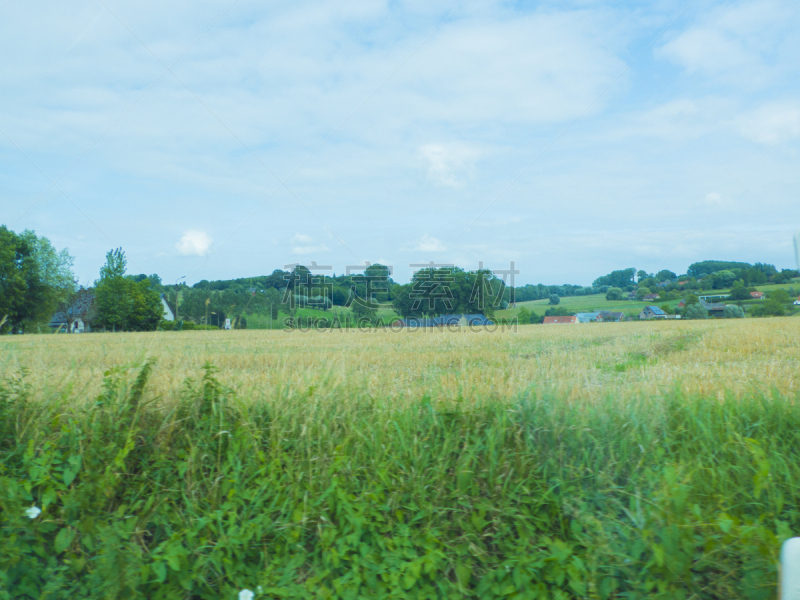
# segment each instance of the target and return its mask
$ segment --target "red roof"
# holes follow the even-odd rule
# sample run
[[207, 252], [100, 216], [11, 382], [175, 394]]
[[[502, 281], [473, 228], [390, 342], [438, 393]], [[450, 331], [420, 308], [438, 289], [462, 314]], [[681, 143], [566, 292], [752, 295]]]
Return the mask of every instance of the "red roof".
[[756, 298], [762, 298], [764, 295], [764, 293], [759, 291], [753, 291], [755, 292], [750, 292], [751, 297]]
[[577, 323], [577, 316], [548, 316], [543, 319], [543, 324], [570, 324]]

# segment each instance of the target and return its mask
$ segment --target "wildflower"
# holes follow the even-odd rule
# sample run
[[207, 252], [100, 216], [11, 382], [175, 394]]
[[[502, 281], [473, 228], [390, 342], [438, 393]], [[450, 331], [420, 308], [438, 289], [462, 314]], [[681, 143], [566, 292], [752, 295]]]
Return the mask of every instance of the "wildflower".
[[37, 518], [41, 513], [43, 511], [34, 505], [29, 508], [25, 510], [25, 514], [28, 518], [33, 519]]
[[247, 589], [244, 589], [239, 592], [238, 597], [239, 600], [251, 600], [253, 599], [255, 595], [251, 590]]

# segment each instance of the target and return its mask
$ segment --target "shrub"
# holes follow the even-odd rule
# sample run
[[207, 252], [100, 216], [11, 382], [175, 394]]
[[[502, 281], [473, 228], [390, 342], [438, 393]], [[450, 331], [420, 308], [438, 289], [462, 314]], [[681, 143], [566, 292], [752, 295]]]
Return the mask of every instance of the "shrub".
[[708, 318], [708, 312], [700, 303], [696, 303], [687, 307], [685, 312], [684, 317], [688, 319], [704, 319]]

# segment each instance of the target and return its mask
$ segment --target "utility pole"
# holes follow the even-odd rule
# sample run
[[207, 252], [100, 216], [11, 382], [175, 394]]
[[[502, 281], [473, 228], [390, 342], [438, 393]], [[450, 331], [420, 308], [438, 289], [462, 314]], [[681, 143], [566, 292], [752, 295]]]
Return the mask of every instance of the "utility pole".
[[178, 318], [179, 306], [178, 307], [179, 301], [178, 282], [181, 280], [186, 278], [185, 274], [184, 276], [179, 277], [176, 281], [176, 299], [175, 306], [176, 304], [175, 313], [175, 318], [176, 324], [177, 324], [179, 320]]

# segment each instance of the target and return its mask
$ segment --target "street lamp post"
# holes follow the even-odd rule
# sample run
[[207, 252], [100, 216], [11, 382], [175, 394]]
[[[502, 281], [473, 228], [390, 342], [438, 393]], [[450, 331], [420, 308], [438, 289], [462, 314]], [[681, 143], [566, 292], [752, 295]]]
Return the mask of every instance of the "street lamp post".
[[181, 280], [186, 278], [185, 274], [184, 276], [179, 277], [176, 281], [176, 300], [175, 319], [176, 325], [179, 321], [178, 317], [179, 309], [178, 302], [179, 304], [178, 286], [178, 282]]

